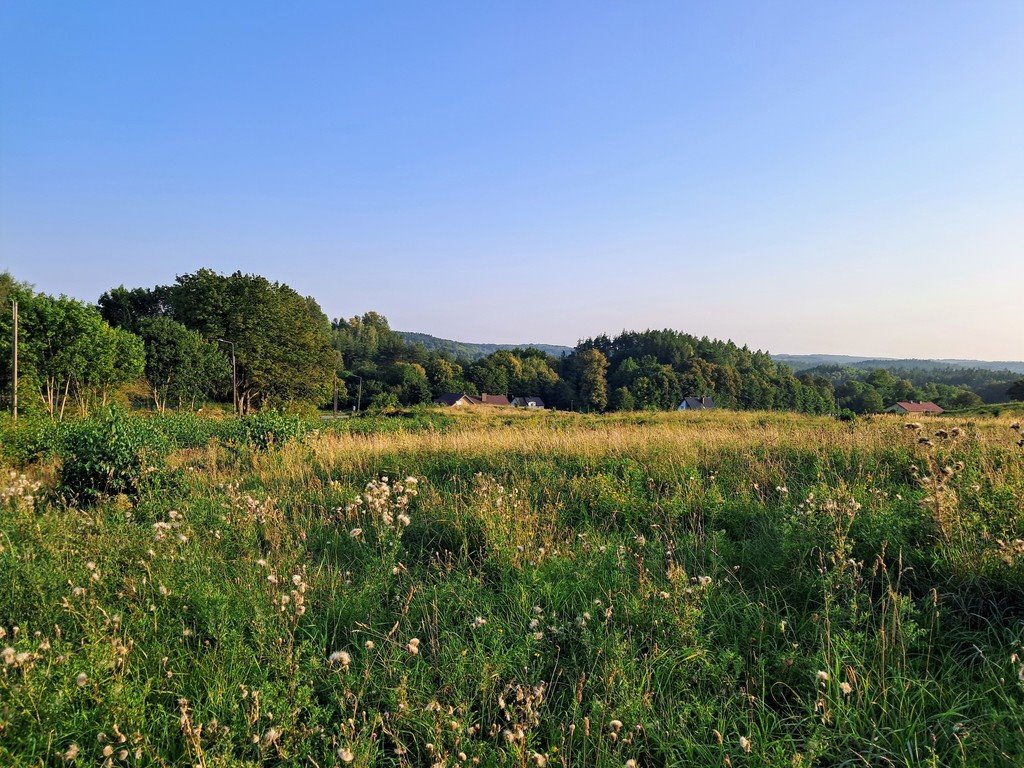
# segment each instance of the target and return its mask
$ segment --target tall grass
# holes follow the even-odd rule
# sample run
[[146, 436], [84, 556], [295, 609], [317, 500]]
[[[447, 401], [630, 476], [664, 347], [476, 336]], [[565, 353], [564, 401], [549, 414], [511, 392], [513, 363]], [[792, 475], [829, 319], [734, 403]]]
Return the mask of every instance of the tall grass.
[[57, 476], [46, 462], [14, 467], [0, 499], [0, 765], [534, 765], [1007, 766], [1024, 764], [1024, 456], [1008, 418], [928, 421], [917, 431], [897, 417], [848, 422], [784, 414], [648, 414], [600, 417], [547, 414], [424, 414], [364, 423], [358, 429], [315, 426], [301, 441], [272, 441], [267, 451], [219, 440], [182, 440], [169, 465], [178, 480], [131, 501], [120, 496], [86, 509], [68, 508], [50, 490]]

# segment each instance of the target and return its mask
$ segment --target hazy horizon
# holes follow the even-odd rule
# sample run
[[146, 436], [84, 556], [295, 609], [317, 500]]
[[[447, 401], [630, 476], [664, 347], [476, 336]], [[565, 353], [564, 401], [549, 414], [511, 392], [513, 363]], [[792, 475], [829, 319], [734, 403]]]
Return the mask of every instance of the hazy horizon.
[[397, 328], [468, 342], [572, 344], [596, 334], [667, 327], [784, 354], [860, 354], [892, 358], [1024, 360], [1024, 5], [1006, 2], [982, 6], [773, 4], [602, 6], [578, 2], [534, 9], [511, 3], [343, 8], [331, 3], [303, 4], [298, 10], [251, 4], [52, 6], [10, 3], [0, 8], [0, 266], [43, 291], [94, 301], [108, 288], [163, 285], [199, 268], [260, 273], [316, 298], [330, 318], [379, 311]]

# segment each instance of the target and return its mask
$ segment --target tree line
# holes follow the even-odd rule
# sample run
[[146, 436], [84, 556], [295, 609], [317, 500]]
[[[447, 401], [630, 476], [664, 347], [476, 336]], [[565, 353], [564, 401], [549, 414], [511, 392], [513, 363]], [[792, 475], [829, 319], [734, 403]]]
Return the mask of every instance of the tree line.
[[853, 366], [826, 365], [808, 369], [807, 373], [827, 379], [834, 385], [838, 406], [859, 413], [872, 413], [880, 411], [897, 401], [930, 401], [947, 410], [975, 407], [983, 404], [1004, 402], [1008, 399], [1024, 399], [1016, 396], [1024, 385], [1024, 379], [1018, 380], [1013, 372], [968, 368], [948, 367], [926, 368], [922, 367], [872, 368]]
[[[842, 405], [860, 411], [880, 410], [879, 402], [934, 394], [941, 402], [960, 403], [941, 389], [922, 388], [872, 371], [856, 381], [838, 378], [829, 370], [794, 373], [788, 366], [773, 361], [767, 352], [671, 330], [624, 331], [613, 338], [603, 335], [583, 340], [567, 355], [556, 356], [536, 348], [502, 349], [475, 360], [404, 340], [378, 312], [330, 320], [313, 297], [304, 297], [286, 285], [241, 272], [225, 275], [203, 269], [177, 277], [174, 283], [150, 288], [112, 288], [93, 305], [66, 297], [41, 294], [7, 274], [0, 275], [0, 301], [19, 301], [21, 329], [19, 398], [22, 408], [59, 418], [70, 412], [83, 413], [129, 391], [143, 395], [153, 409], [195, 409], [208, 402], [235, 403], [241, 413], [267, 408], [310, 409], [328, 406], [335, 397], [342, 408], [407, 406], [428, 403], [445, 392], [539, 396], [551, 407], [589, 412], [675, 409], [684, 397], [711, 396], [720, 407], [740, 409], [780, 409], [827, 414]], [[0, 364], [9, 372], [11, 353], [10, 314], [0, 318]], [[877, 397], [862, 398], [861, 385], [870, 386]], [[9, 388], [2, 394], [9, 406]]]

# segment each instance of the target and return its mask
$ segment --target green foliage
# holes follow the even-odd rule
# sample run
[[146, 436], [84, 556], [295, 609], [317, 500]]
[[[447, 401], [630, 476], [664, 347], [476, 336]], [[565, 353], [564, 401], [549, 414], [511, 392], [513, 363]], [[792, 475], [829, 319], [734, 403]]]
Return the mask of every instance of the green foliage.
[[245, 417], [229, 424], [237, 427], [236, 438], [241, 442], [258, 450], [267, 450], [274, 446], [280, 446], [302, 437], [309, 429], [309, 424], [301, 419], [280, 411], [265, 410]]
[[135, 499], [160, 470], [168, 448], [167, 440], [147, 420], [129, 416], [115, 408], [111, 408], [101, 415], [69, 424], [60, 441], [61, 470], [58, 491], [78, 503], [90, 504], [105, 496], [124, 495]]
[[1007, 384], [1013, 377], [1011, 372], [964, 368], [956, 366], [927, 367], [926, 362], [910, 367], [903, 365], [909, 361], [896, 361], [883, 368], [869, 365], [882, 365], [880, 361], [870, 361], [854, 366], [823, 365], [806, 370], [803, 374], [824, 378], [833, 383], [839, 404], [859, 413], [878, 412], [898, 401], [932, 401], [947, 410], [957, 410], [976, 407], [986, 402], [992, 403], [1004, 401]]
[[1024, 379], [1020, 379], [1010, 386], [1006, 393], [1010, 400], [1015, 401], [1024, 401]]
[[230, 390], [230, 364], [215, 344], [207, 341], [198, 333], [167, 317], [147, 317], [138, 321], [138, 332], [145, 346], [145, 375], [157, 410], [164, 411], [168, 405], [193, 408], [206, 397]]
[[[787, 414], [719, 414], [705, 423], [666, 414], [526, 414], [505, 428], [503, 415], [458, 417], [425, 409], [390, 417], [340, 419], [324, 429], [372, 431], [365, 439], [270, 442], [270, 456], [188, 473], [188, 492], [171, 500], [145, 493], [132, 515], [114, 498], [88, 511], [73, 510], [19, 476], [0, 484], [0, 625], [5, 632], [0, 670], [0, 762], [14, 766], [61, 764], [70, 751], [82, 765], [114, 760], [133, 764], [280, 765], [419, 765], [446, 764], [517, 765], [760, 765], [774, 768], [843, 764], [998, 766], [1024, 763], [1021, 611], [1024, 466], [1009, 420], [972, 419], [957, 436], [929, 434], [932, 447], [889, 419], [859, 418], [853, 423]], [[238, 422], [175, 414], [138, 420], [184, 444], [191, 428], [237, 429]], [[953, 467], [940, 483], [956, 491], [957, 533], [947, 537], [937, 528], [928, 474]], [[460, 430], [458, 441], [436, 441], [433, 429]]]
[[598, 349], [590, 348], [578, 352], [574, 357], [576, 380], [583, 410], [599, 412], [604, 411], [608, 404], [606, 372], [608, 367], [608, 362], [606, 358]]
[[324, 402], [329, 398], [338, 361], [330, 340], [330, 328], [326, 318], [312, 299], [302, 297], [286, 285], [271, 282], [260, 276], [235, 273], [227, 277], [208, 270], [200, 270], [195, 273], [181, 276], [169, 290], [168, 300], [173, 318], [214, 344], [219, 338], [234, 342], [237, 357], [239, 400], [243, 411], [295, 401]]
[[[83, 416], [94, 406], [107, 404], [115, 388], [133, 381], [141, 375], [144, 362], [143, 345], [137, 337], [124, 329], [110, 327], [95, 308], [69, 298], [34, 294], [24, 286], [9, 287], [5, 291], [19, 294], [19, 404], [25, 413], [44, 411], [53, 418], [64, 417], [69, 405]], [[0, 346], [0, 367], [9, 371], [11, 351], [9, 341]], [[10, 339], [11, 316], [0, 313], [0, 336]]]

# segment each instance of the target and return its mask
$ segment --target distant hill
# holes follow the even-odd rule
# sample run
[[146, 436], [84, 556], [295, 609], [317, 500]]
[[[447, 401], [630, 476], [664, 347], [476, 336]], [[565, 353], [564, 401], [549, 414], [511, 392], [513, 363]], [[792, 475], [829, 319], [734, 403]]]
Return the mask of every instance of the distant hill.
[[835, 365], [865, 369], [873, 369], [880, 368], [890, 370], [926, 369], [931, 370], [939, 370], [965, 368], [995, 371], [1009, 371], [1016, 374], [1024, 374], [1024, 361], [989, 361], [958, 359], [902, 359], [863, 357], [843, 355], [815, 354], [805, 355], [774, 354], [771, 358], [788, 365], [796, 372], [824, 365]]
[[560, 357], [572, 352], [572, 347], [537, 343], [507, 344], [471, 343], [445, 339], [422, 333], [397, 331], [398, 335], [408, 344], [421, 344], [429, 350], [445, 351], [449, 352], [457, 358], [471, 361], [480, 359], [500, 350], [535, 348], [555, 357]]

